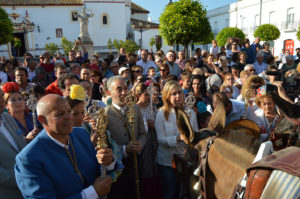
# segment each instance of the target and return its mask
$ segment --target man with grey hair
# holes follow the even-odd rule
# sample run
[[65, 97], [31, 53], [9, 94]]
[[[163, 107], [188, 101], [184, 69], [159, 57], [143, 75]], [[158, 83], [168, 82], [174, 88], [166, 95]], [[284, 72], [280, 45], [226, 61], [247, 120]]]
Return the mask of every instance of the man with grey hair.
[[133, 153], [141, 152], [146, 142], [146, 133], [143, 119], [141, 111], [137, 105], [134, 106], [135, 114], [135, 120], [134, 133], [137, 141], [132, 141], [132, 137], [133, 133], [129, 124], [127, 116], [128, 108], [126, 107], [126, 103], [125, 99], [127, 95], [128, 89], [127, 85], [124, 79], [120, 76], [114, 76], [109, 79], [107, 83], [108, 92], [112, 99], [112, 104], [105, 109], [107, 114], [108, 120], [107, 130], [109, 130], [112, 138], [116, 141], [118, 145], [120, 150], [123, 154], [122, 161], [125, 168], [124, 168], [121, 176], [119, 177], [117, 182], [113, 183], [112, 190], [108, 196], [109, 199], [121, 198], [125, 199], [129, 199], [136, 198], [136, 192], [135, 187]]
[[166, 55], [167, 61], [165, 62], [169, 67], [169, 74], [171, 75], [175, 75], [179, 80], [181, 73], [181, 71], [177, 63], [175, 63], [175, 58], [176, 60], [175, 53], [171, 51], [169, 51], [169, 53], [168, 51]]
[[148, 59], [148, 51], [147, 49], [143, 49], [141, 52], [141, 60], [140, 60], [135, 64], [142, 67], [143, 69], [143, 75], [147, 75], [148, 71], [149, 68], [152, 67], [156, 68], [157, 67], [154, 62], [155, 61], [149, 60]]
[[120, 67], [118, 62], [116, 61], [112, 61], [110, 64], [110, 69], [116, 77], [117, 74], [118, 76], [118, 72]]
[[286, 63], [284, 64], [283, 65], [281, 69], [282, 74], [286, 74], [284, 73], [287, 72], [287, 71], [292, 69], [296, 69], [297, 65], [294, 63], [294, 59], [293, 55], [287, 55], [286, 58]]
[[38, 119], [45, 129], [17, 155], [15, 169], [17, 185], [25, 198], [84, 198], [82, 199], [92, 198], [97, 199], [102, 196], [107, 195], [110, 190], [112, 182], [110, 177], [102, 178], [100, 172], [100, 164], [105, 165], [109, 173], [114, 168], [116, 163], [114, 160], [111, 149], [101, 149], [96, 152], [92, 143], [91, 143], [89, 134], [82, 128], [73, 128], [72, 113], [69, 105], [63, 97], [53, 94], [48, 94], [39, 100], [37, 107]]
[[262, 61], [264, 61], [264, 56], [262, 52], [258, 52], [256, 56], [256, 60], [254, 64], [253, 63], [255, 70], [256, 74], [259, 74], [265, 71], [266, 71], [268, 65]]

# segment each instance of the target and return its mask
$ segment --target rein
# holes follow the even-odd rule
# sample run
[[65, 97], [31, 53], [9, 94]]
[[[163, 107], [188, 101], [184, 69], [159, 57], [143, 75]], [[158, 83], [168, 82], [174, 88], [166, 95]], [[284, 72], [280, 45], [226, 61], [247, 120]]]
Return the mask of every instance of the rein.
[[200, 164], [199, 168], [200, 172], [199, 177], [199, 185], [200, 195], [201, 195], [203, 199], [207, 199], [207, 188], [206, 184], [207, 176], [207, 169], [208, 153], [211, 147], [214, 142], [214, 140], [219, 136], [212, 136], [211, 138], [206, 141], [205, 147], [201, 150], [200, 155]]

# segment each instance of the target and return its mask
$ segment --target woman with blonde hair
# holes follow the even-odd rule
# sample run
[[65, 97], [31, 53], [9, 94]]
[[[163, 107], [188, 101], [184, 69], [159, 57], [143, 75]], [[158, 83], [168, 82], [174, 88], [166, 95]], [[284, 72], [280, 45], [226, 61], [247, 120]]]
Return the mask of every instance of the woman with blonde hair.
[[[176, 117], [175, 113], [174, 108], [177, 107], [184, 110], [184, 95], [180, 84], [176, 81], [171, 80], [166, 83], [162, 91], [163, 106], [157, 114], [155, 122], [155, 128], [157, 135], [159, 145], [158, 147], [156, 161], [157, 161], [160, 172], [163, 188], [163, 199], [172, 198], [179, 198], [180, 183], [176, 175], [172, 168], [171, 158], [173, 154], [183, 154], [185, 148], [185, 144], [181, 140], [179, 131], [176, 122]], [[190, 122], [194, 130], [198, 132], [198, 127], [196, 115], [193, 110], [189, 109], [190, 117]]]
[[264, 142], [268, 140], [270, 133], [275, 129], [279, 116], [276, 111], [275, 106], [275, 104], [271, 95], [265, 93], [267, 92], [262, 88], [261, 88], [259, 89], [258, 90], [258, 94], [256, 97], [255, 103], [260, 108], [254, 112], [257, 118], [257, 121], [255, 121], [258, 125], [260, 129], [261, 132], [260, 139], [263, 143]]
[[245, 99], [250, 97], [248, 95], [250, 91], [253, 91], [253, 95], [251, 98], [255, 98], [257, 91], [256, 90], [262, 86], [265, 85], [265, 82], [263, 78], [258, 76], [259, 75], [253, 75], [248, 78], [247, 79], [245, 83], [242, 88], [241, 93], [237, 98], [238, 102], [239, 101], [245, 102]]

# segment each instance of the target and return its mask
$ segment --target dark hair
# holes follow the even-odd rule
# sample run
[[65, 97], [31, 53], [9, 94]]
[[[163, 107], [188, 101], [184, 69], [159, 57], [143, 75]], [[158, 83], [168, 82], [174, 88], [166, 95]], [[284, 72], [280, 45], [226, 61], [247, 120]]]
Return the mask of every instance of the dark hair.
[[266, 62], [269, 66], [275, 59], [274, 56], [270, 55], [266, 58]]
[[205, 78], [203, 76], [199, 75], [192, 75], [190, 82], [189, 89], [189, 91], [194, 92], [192, 87], [193, 83], [194, 80], [196, 79], [200, 80], [201, 84], [201, 90], [200, 88], [202, 96], [202, 97], [205, 96], [206, 96], [206, 90], [207, 90], [205, 82]]
[[66, 79], [75, 79], [79, 81], [79, 78], [75, 75], [71, 73], [67, 73], [69, 74], [63, 74], [58, 80], [58, 87], [62, 90], [63, 90], [67, 87], [65, 87], [65, 83], [64, 83]]
[[120, 55], [117, 61], [119, 65], [120, 65], [124, 64], [122, 63], [126, 61], [127, 57], [124, 55]]
[[197, 121], [199, 129], [200, 129], [203, 124], [204, 126], [204, 122], [205, 122], [207, 118], [211, 116], [211, 113], [207, 111], [206, 112], [200, 113], [198, 112], [196, 116], [197, 117]]
[[25, 57], [30, 56], [31, 58], [32, 59], [33, 59], [33, 55], [31, 53], [27, 52], [26, 52], [23, 57], [24, 57], [25, 60]]
[[74, 108], [76, 106], [81, 103], [84, 103], [84, 101], [79, 100], [75, 99], [71, 99], [69, 95], [68, 97], [67, 95], [66, 100], [68, 103], [70, 107], [70, 108]]
[[56, 73], [58, 69], [65, 70], [66, 69], [65, 65], [61, 64], [56, 64], [54, 68], [54, 70]]
[[166, 82], [173, 80], [178, 82], [178, 77], [175, 75], [170, 74], [170, 76], [169, 74], [166, 78]]
[[15, 69], [15, 73], [17, 71], [23, 71], [28, 78], [28, 72], [26, 68], [24, 67], [18, 67]]
[[45, 89], [41, 86], [37, 84], [38, 85], [36, 85], [31, 88], [29, 93], [35, 96], [36, 97], [38, 96], [36, 95], [41, 95], [42, 96], [46, 95], [46, 93]]
[[278, 72], [278, 69], [276, 65], [270, 65], [267, 67], [267, 71], [273, 71], [271, 70], [276, 69]]
[[10, 56], [10, 60], [13, 64], [14, 68], [18, 67], [18, 59], [17, 58], [12, 56], [11, 58]]

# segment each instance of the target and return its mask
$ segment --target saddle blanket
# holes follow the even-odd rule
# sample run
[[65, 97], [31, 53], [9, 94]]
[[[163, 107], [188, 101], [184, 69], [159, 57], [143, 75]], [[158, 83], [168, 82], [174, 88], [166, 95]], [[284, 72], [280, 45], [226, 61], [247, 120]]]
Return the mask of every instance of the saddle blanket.
[[261, 196], [261, 199], [300, 199], [300, 178], [278, 170], [274, 170], [271, 174], [270, 178], [269, 178]]

